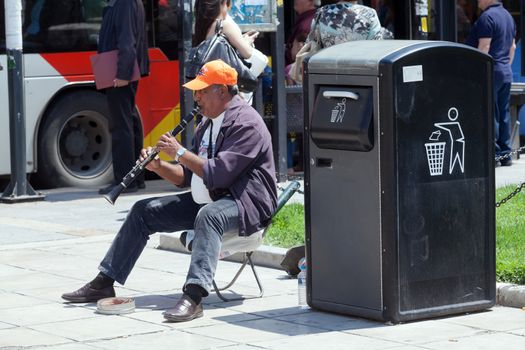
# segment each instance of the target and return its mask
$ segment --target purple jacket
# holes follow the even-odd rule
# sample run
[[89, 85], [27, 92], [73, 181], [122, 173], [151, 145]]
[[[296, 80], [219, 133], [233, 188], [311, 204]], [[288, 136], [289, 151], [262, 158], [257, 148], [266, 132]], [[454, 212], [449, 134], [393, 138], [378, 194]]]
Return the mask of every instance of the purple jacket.
[[[275, 211], [277, 202], [277, 195], [274, 160], [270, 133], [259, 114], [239, 96], [235, 95], [225, 111], [225, 116], [216, 143], [214, 157], [205, 161], [203, 181], [210, 193], [210, 197], [215, 200], [219, 198], [228, 190], [235, 200], [239, 209], [239, 235], [244, 236], [249, 235], [268, 225]], [[197, 153], [197, 148], [208, 125], [208, 121], [197, 126], [193, 143], [192, 152]], [[192, 173], [185, 167], [185, 181], [184, 186], [190, 186]]]

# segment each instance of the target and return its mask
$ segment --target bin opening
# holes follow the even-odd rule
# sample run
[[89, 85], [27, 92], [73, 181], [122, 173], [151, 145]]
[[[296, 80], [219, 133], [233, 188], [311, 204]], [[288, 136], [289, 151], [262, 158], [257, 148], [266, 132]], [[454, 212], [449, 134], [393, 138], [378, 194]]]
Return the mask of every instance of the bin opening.
[[373, 96], [371, 87], [341, 86], [320, 86], [318, 90], [313, 109], [311, 125], [311, 136], [314, 143], [320, 148], [337, 149], [359, 151], [370, 151], [373, 147]]

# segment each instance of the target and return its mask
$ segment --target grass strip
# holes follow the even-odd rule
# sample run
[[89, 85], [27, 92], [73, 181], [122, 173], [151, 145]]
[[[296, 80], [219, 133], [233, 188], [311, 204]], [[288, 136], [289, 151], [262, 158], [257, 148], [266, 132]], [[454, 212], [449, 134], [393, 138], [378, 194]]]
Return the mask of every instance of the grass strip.
[[[496, 275], [498, 281], [525, 285], [525, 193], [521, 192], [505, 204], [496, 209]], [[272, 224], [265, 237], [265, 244], [278, 247], [289, 248], [297, 245], [304, 244], [304, 205], [297, 203], [293, 203], [284, 207], [275, 217]], [[507, 186], [498, 189], [496, 195], [497, 202], [502, 199], [516, 188], [516, 186]]]

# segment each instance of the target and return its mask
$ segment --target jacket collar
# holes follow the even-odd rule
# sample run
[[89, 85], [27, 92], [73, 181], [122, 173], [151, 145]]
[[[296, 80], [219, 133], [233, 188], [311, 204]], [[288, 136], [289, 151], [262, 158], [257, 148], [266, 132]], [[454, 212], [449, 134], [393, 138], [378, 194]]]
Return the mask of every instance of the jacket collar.
[[245, 102], [243, 98], [239, 95], [238, 94], [234, 96], [233, 96], [232, 100], [229, 103], [226, 110], [224, 119], [222, 125], [225, 126], [230, 126], [234, 121], [237, 118], [238, 110]]
[[240, 107], [246, 103], [243, 98], [239, 95], [235, 95], [229, 103], [227, 108], [225, 112], [225, 116], [220, 130], [216, 141], [215, 154], [221, 148], [224, 138], [224, 130], [233, 124], [233, 123], [237, 118]]

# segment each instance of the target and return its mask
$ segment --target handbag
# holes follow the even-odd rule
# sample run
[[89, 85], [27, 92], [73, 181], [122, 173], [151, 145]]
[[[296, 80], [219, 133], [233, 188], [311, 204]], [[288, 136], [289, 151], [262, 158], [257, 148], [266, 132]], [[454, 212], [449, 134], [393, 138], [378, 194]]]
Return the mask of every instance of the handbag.
[[300, 84], [302, 84], [303, 76], [303, 62], [305, 58], [310, 56], [319, 51], [319, 47], [315, 41], [309, 41], [304, 45], [296, 55], [295, 61], [292, 65], [290, 71], [290, 77], [295, 81]]
[[299, 84], [302, 84], [303, 76], [303, 61], [308, 57], [314, 54], [323, 48], [321, 42], [316, 39], [316, 32], [318, 29], [320, 18], [322, 11], [317, 11], [315, 16], [312, 22], [309, 34], [305, 43], [300, 50], [296, 54], [295, 60], [292, 64], [290, 71], [290, 76], [293, 80]]
[[212, 37], [205, 40], [195, 47], [191, 48], [188, 54], [188, 58], [186, 62], [186, 77], [193, 80], [197, 75], [203, 65], [208, 62], [213, 60], [220, 59], [236, 70], [238, 74], [237, 84], [240, 92], [251, 92], [255, 91], [258, 82], [257, 78], [250, 70], [251, 64], [241, 57], [237, 50], [232, 46], [228, 40], [222, 33], [222, 23], [218, 22], [216, 29], [216, 34]]

